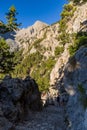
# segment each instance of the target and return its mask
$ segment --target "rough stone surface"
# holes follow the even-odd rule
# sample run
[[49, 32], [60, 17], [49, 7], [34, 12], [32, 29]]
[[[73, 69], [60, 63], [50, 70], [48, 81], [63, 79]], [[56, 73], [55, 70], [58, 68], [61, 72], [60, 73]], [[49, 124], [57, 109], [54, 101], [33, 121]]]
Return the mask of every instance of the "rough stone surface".
[[68, 49], [68, 45], [66, 43], [64, 51], [62, 54], [62, 56], [61, 54], [57, 61], [55, 65], [50, 74], [50, 85], [54, 85], [56, 82], [57, 81], [61, 79], [62, 76], [63, 78], [64, 72], [63, 74], [64, 67], [68, 61], [69, 55]]
[[[63, 85], [65, 89], [69, 95], [69, 99], [66, 107], [67, 114], [67, 118], [69, 122], [69, 124], [67, 130], [86, 130], [87, 128], [87, 119], [86, 121], [87, 112], [86, 108], [84, 104], [84, 101], [86, 104], [87, 100], [87, 48], [83, 47], [82, 48], [78, 50], [75, 56], [71, 59], [70, 59], [66, 65], [64, 72], [64, 76], [62, 80]], [[78, 87], [79, 85], [83, 87], [81, 88], [84, 88], [85, 92], [83, 95], [82, 92], [79, 91], [79, 87]]]
[[44, 52], [41, 52], [41, 54], [48, 58], [48, 57], [53, 56], [54, 56], [55, 47], [58, 46], [59, 43], [57, 39], [58, 35], [58, 31], [59, 23], [55, 24], [51, 26], [39, 21], [36, 21], [33, 25], [27, 28], [23, 29], [22, 29], [16, 33], [15, 38], [15, 43], [16, 41], [19, 46], [19, 48], [25, 49], [24, 50], [24, 55], [27, 51], [28, 53], [28, 47], [31, 47], [30, 53], [32, 53], [33, 50], [35, 53], [34, 44], [35, 42], [41, 39], [43, 39], [37, 44], [41, 44], [38, 46], [41, 46], [42, 50], [44, 50]]
[[[64, 52], [59, 56], [57, 61], [50, 75], [50, 85], [54, 85], [57, 86], [58, 90], [57, 91], [52, 89], [48, 92], [51, 94], [45, 94], [42, 98], [45, 102], [49, 100], [48, 104], [54, 105], [56, 106], [52, 106], [48, 105], [48, 107], [44, 107], [43, 111], [36, 113], [37, 112], [32, 112], [29, 110], [38, 110], [41, 108], [40, 95], [38, 88], [34, 81], [30, 78], [29, 77], [23, 80], [16, 78], [17, 79], [13, 79], [10, 77], [6, 77], [2, 83], [0, 83], [0, 130], [15, 130], [13, 129], [20, 130], [87, 130], [87, 108], [84, 108], [84, 102], [85, 98], [87, 103], [87, 48], [80, 48], [72, 59], [69, 59], [68, 46], [71, 44], [66, 44], [64, 47]], [[35, 49], [33, 46], [34, 42], [39, 39], [43, 39], [40, 43], [40, 44], [44, 49], [43, 55], [47, 58], [51, 57], [49, 56], [54, 56], [54, 52], [56, 47], [59, 46], [58, 36], [59, 32], [59, 23], [49, 26], [39, 21], [38, 20], [35, 24], [30, 27], [26, 29], [19, 30], [18, 32], [11, 32], [4, 34], [0, 34], [0, 37], [4, 37], [9, 43], [12, 42], [7, 39], [10, 38], [16, 42], [21, 49], [22, 47], [26, 53], [28, 51], [28, 47], [31, 47], [31, 51], [30, 49], [31, 54], [37, 51]], [[67, 24], [68, 28], [67, 27], [67, 32], [72, 33], [76, 33], [80, 31], [87, 31], [87, 3], [77, 6], [76, 10], [73, 17], [70, 20]], [[78, 89], [78, 85], [81, 85], [85, 90], [85, 94], [84, 97]], [[59, 93], [60, 102], [57, 105], [56, 99], [58, 95], [57, 94]], [[22, 119], [26, 119], [28, 121], [21, 121]], [[14, 126], [11, 122], [15, 122]], [[21, 122], [19, 123], [16, 122], [20, 120]], [[12, 46], [13, 50], [14, 46]]]
[[[24, 80], [16, 78], [14, 79], [9, 76], [6, 76], [2, 82], [0, 84], [0, 122], [2, 127], [4, 120], [8, 120], [5, 122], [9, 121], [7, 122], [17, 122], [26, 118], [28, 117], [26, 116], [30, 116], [32, 115], [28, 115], [31, 114], [31, 111], [40, 111], [42, 107], [42, 105], [40, 97], [40, 93], [38, 89], [38, 87], [34, 80], [29, 77], [26, 77]], [[5, 124], [5, 127], [9, 126], [8, 125], [8, 124], [9, 123]], [[2, 129], [0, 129], [0, 130], [4, 130]], [[6, 130], [8, 129], [3, 129]]]
[[[71, 19], [67, 24], [68, 26], [67, 30], [69, 33], [73, 33], [71, 32], [76, 33], [78, 32], [86, 27], [86, 31], [87, 29], [87, 21], [86, 23], [87, 19], [87, 3], [84, 4], [76, 6], [76, 10], [73, 17]], [[85, 27], [85, 25], [86, 25], [86, 26]]]
[[22, 123], [17, 124], [16, 129], [17, 130], [66, 130], [65, 115], [65, 111], [63, 107], [61, 106], [62, 107], [54, 106], [49, 106], [45, 108], [44, 107], [43, 111], [36, 113], [34, 113], [34, 116], [30, 119], [30, 123], [29, 121], [26, 121]]

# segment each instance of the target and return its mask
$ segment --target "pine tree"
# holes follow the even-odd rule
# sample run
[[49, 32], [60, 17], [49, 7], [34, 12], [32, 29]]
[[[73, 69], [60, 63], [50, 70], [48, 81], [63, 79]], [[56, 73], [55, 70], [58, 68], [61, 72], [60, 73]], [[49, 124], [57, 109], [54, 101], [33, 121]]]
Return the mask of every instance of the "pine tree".
[[11, 6], [9, 9], [9, 11], [10, 12], [6, 13], [7, 22], [7, 26], [9, 29], [10, 30], [17, 30], [18, 28], [21, 24], [18, 24], [17, 21], [16, 15], [18, 14], [16, 10], [15, 6]]
[[9, 52], [9, 47], [6, 42], [2, 37], [0, 40], [0, 73], [6, 73], [13, 69], [14, 64], [13, 61], [14, 54]]

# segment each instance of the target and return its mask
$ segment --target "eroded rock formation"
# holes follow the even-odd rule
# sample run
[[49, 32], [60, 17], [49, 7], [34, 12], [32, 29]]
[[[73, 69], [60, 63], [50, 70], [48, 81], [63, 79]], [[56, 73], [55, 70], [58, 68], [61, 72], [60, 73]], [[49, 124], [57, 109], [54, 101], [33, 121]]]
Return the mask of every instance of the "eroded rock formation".
[[[42, 107], [42, 105], [40, 97], [40, 93], [38, 89], [38, 85], [36, 84], [35, 80], [31, 79], [33, 78], [27, 77], [23, 80], [18, 78], [13, 78], [9, 76], [6, 76], [0, 84], [0, 130], [2, 130], [2, 126], [3, 128], [3, 130], [8, 130], [8, 127], [12, 127], [12, 123], [17, 122], [18, 122], [24, 119], [28, 116], [29, 116], [31, 110], [32, 111], [40, 111]], [[2, 124], [5, 122], [5, 125]], [[10, 123], [7, 123], [8, 122]]]

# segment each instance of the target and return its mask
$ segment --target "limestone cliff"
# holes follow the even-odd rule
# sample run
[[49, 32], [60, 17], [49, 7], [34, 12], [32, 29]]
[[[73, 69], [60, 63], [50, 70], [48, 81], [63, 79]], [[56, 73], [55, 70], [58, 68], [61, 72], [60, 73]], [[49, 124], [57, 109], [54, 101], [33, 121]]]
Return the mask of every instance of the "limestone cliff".
[[[78, 32], [81, 31], [87, 31], [87, 3], [80, 5], [75, 7], [76, 9], [72, 18], [70, 18], [70, 20], [66, 23], [67, 25], [67, 31], [69, 34], [73, 34]], [[70, 44], [74, 44], [73, 43], [72, 39], [69, 44], [67, 43], [64, 47], [64, 51], [60, 57], [59, 58], [55, 65], [55, 66], [51, 72], [50, 77], [50, 84], [54, 84], [56, 79], [60, 79], [60, 76], [58, 72], [59, 72], [59, 71], [62, 67], [63, 65], [64, 67], [67, 62], [70, 56], [68, 52], [68, 48]], [[62, 74], [63, 76], [63, 73]]]
[[[13, 72], [12, 73], [13, 77], [17, 76], [23, 78], [27, 75], [31, 75], [37, 82], [39, 86], [40, 91], [49, 91], [48, 95], [46, 95], [46, 100], [48, 97], [50, 101], [51, 97], [55, 102], [57, 98], [56, 98], [59, 93], [60, 100], [60, 104], [61, 106], [61, 103], [64, 108], [65, 113], [64, 117], [65, 119], [65, 123], [67, 126], [67, 130], [86, 130], [87, 128], [87, 118], [86, 120], [87, 112], [87, 68], [87, 16], [87, 2], [85, 2], [85, 3], [77, 5], [70, 3], [69, 5], [65, 5], [63, 11], [61, 15], [61, 20], [58, 22], [52, 25], [48, 25], [42, 22], [38, 21], [34, 23], [35, 24], [25, 29], [22, 29], [16, 32], [9, 32], [4, 34], [0, 34], [0, 36], [5, 38], [7, 42], [10, 46], [10, 50], [15, 50], [14, 47], [20, 52], [22, 50], [20, 61], [15, 67]], [[14, 45], [10, 45], [10, 42], [14, 42]]]

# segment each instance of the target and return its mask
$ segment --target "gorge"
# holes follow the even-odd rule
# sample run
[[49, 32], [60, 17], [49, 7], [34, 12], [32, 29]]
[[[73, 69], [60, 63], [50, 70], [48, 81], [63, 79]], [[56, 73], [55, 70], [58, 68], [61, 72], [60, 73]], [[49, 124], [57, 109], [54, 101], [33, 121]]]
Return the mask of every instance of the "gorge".
[[79, 4], [76, 4], [72, 2], [68, 4], [64, 5], [64, 8], [61, 14], [61, 20], [51, 25], [49, 25], [40, 21], [36, 21], [33, 25], [27, 28], [20, 29], [18, 30], [6, 31], [6, 27], [2, 28], [3, 22], [1, 22], [0, 27], [1, 28], [0, 33], [0, 44], [2, 43], [3, 39], [9, 47], [9, 51], [14, 55], [12, 61], [13, 62], [14, 60], [13, 69], [3, 74], [0, 67], [0, 126], [0, 130], [87, 130], [87, 3], [86, 1]]

